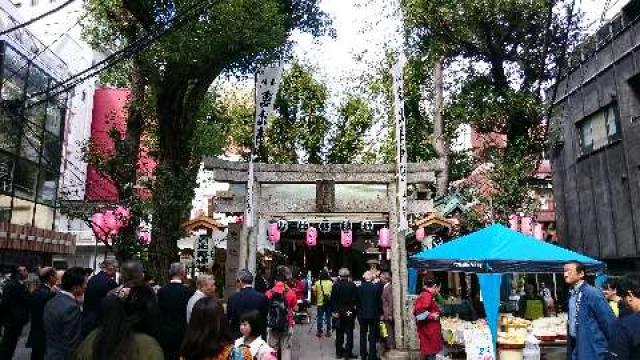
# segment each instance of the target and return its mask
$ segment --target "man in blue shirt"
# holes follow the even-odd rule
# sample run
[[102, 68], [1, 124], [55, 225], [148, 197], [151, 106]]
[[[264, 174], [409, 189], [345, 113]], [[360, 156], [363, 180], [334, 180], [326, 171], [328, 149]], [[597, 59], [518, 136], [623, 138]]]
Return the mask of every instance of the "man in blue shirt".
[[637, 276], [627, 276], [622, 279], [618, 285], [619, 294], [622, 298], [626, 308], [630, 310], [631, 314], [620, 318], [614, 324], [611, 329], [611, 338], [609, 342], [609, 359], [614, 360], [640, 360], [640, 278]]
[[616, 318], [601, 291], [584, 282], [585, 268], [583, 264], [574, 260], [564, 265], [564, 274], [565, 282], [571, 287], [568, 305], [568, 333], [567, 360], [603, 360], [607, 359], [608, 342], [611, 337], [609, 331]]

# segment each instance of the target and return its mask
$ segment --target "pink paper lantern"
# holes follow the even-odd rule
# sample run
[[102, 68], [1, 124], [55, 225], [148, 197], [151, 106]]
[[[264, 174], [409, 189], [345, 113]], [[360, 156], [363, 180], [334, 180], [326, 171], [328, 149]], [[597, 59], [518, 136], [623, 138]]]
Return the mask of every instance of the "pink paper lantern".
[[91, 220], [91, 227], [94, 233], [97, 238], [103, 241], [106, 236], [107, 233], [105, 223], [104, 214], [101, 212], [97, 212], [92, 215]]
[[280, 232], [278, 227], [278, 223], [270, 223], [268, 227], [268, 237], [270, 241], [274, 244], [278, 243], [280, 240]]
[[521, 218], [521, 232], [524, 234], [528, 235], [532, 235], [533, 231], [532, 226], [532, 218], [527, 216]]
[[514, 214], [509, 217], [510, 228], [515, 231], [518, 231], [519, 229], [519, 216]]
[[544, 235], [543, 228], [541, 223], [537, 223], [534, 225], [533, 234], [534, 238], [539, 240], [543, 240], [544, 239]]
[[117, 234], [121, 228], [121, 224], [115, 214], [113, 210], [108, 210], [105, 212], [104, 219], [104, 223], [107, 230], [112, 234]]
[[345, 230], [341, 231], [341, 243], [342, 247], [346, 248], [350, 248], [352, 245], [353, 238], [352, 235], [352, 230]]
[[310, 225], [306, 232], [306, 245], [310, 247], [312, 247], [316, 246], [317, 242], [317, 229]]
[[390, 247], [390, 243], [389, 230], [387, 227], [384, 227], [378, 231], [378, 235], [379, 237], [378, 242], [378, 246], [382, 248], [388, 248]]
[[425, 230], [422, 226], [421, 228], [417, 229], [415, 233], [415, 237], [417, 241], [421, 242], [424, 240], [425, 236]]
[[147, 246], [151, 243], [151, 233], [147, 230], [140, 230], [138, 234], [138, 239], [141, 244]]
[[130, 217], [130, 213], [129, 209], [118, 205], [114, 211], [114, 215], [115, 215], [117, 220], [121, 223], [121, 227], [125, 227], [128, 225]]

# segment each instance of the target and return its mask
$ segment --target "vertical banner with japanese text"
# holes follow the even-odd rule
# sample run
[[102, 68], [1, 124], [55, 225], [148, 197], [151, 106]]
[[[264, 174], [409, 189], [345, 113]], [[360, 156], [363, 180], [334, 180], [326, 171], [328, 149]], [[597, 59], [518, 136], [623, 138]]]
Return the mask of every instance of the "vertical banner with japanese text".
[[407, 177], [407, 159], [406, 136], [406, 120], [404, 112], [404, 97], [403, 68], [404, 62], [402, 57], [396, 61], [392, 67], [392, 71], [394, 104], [394, 108], [396, 127], [396, 154], [398, 190], [398, 230], [407, 230], [408, 226]]
[[262, 149], [266, 130], [268, 123], [268, 116], [273, 111], [274, 103], [282, 76], [283, 64], [282, 60], [276, 63], [264, 66], [259, 66], [256, 73], [256, 87], [255, 91], [256, 113], [256, 117], [253, 141], [249, 163], [245, 217], [244, 221], [247, 227], [253, 227], [255, 224], [255, 204], [254, 199], [255, 187], [254, 162], [257, 155], [262, 153]]

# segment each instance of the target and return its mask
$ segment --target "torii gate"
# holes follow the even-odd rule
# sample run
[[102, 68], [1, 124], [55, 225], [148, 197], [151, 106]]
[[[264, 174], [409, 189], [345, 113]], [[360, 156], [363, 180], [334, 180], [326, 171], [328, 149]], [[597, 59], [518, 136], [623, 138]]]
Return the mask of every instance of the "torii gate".
[[[249, 163], [232, 163], [210, 158], [204, 160], [205, 169], [214, 170], [214, 180], [222, 182], [245, 183], [246, 187], [243, 196], [232, 197], [227, 209], [220, 203], [217, 211], [232, 212], [245, 212], [246, 216], [240, 238], [239, 266], [255, 270], [257, 246], [257, 233], [254, 228], [257, 216], [273, 218], [277, 214], [300, 211], [327, 218], [341, 212], [351, 215], [374, 212], [387, 217], [391, 236], [391, 264], [393, 288], [394, 318], [396, 343], [399, 349], [407, 349], [406, 322], [409, 318], [403, 299], [407, 299], [407, 259], [405, 237], [408, 226], [408, 216], [412, 213], [426, 213], [433, 210], [432, 199], [408, 201], [407, 190], [409, 184], [435, 183], [437, 179], [446, 179], [446, 157], [426, 163], [407, 164], [406, 123], [404, 112], [403, 59], [401, 55], [391, 68], [393, 84], [395, 128], [396, 136], [396, 165], [305, 165], [255, 164], [255, 155], [259, 152], [278, 88], [282, 69], [282, 62], [261, 68], [256, 74], [256, 119], [253, 144]], [[316, 198], [299, 205], [296, 200], [284, 198], [274, 199], [261, 197], [260, 185], [270, 184], [316, 183]], [[386, 184], [386, 196], [380, 199], [350, 203], [335, 198], [335, 183]]]
[[[304, 164], [255, 164], [253, 172], [254, 176], [254, 209], [257, 219], [305, 218], [310, 221], [327, 219], [337, 221], [347, 218], [355, 220], [372, 220], [388, 221], [391, 237], [390, 261], [393, 279], [394, 318], [396, 333], [396, 343], [401, 350], [407, 343], [404, 335], [405, 321], [410, 318], [403, 300], [407, 298], [407, 256], [404, 230], [397, 231], [399, 204], [396, 166], [391, 164], [375, 165], [333, 164], [326, 165]], [[214, 181], [241, 185], [240, 189], [233, 186], [229, 197], [216, 199], [215, 207], [217, 212], [234, 213], [244, 213], [246, 206], [246, 191], [248, 180], [248, 163], [226, 161], [215, 158], [204, 158], [204, 168], [213, 172]], [[335, 184], [381, 184], [386, 186], [386, 196], [374, 199], [345, 199], [335, 198]], [[436, 177], [445, 168], [442, 160], [433, 160], [429, 162], [407, 164], [407, 183], [419, 185], [436, 183]], [[282, 196], [264, 195], [260, 188], [266, 184], [315, 184], [317, 196], [302, 199]], [[245, 267], [255, 271], [257, 246], [257, 231], [251, 229], [240, 241], [239, 267]], [[423, 214], [433, 211], [433, 200], [428, 194], [424, 200], [407, 199], [407, 214]]]

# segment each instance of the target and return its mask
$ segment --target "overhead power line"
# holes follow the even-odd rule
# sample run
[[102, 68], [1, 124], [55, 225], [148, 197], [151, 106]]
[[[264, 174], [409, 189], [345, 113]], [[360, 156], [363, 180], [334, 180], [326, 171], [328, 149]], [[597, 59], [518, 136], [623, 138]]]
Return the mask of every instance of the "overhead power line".
[[51, 15], [61, 10], [75, 1], [76, 0], [68, 0], [57, 7], [33, 18], [27, 21], [0, 32], [0, 36], [5, 35], [12, 32], [23, 28], [46, 17]]
[[[182, 13], [177, 15], [168, 23], [160, 26], [160, 30], [143, 36], [132, 43], [117, 51], [111, 54], [101, 61], [51, 87], [44, 91], [38, 92], [31, 95], [25, 100], [37, 100], [26, 107], [27, 109], [40, 104], [54, 98], [90, 78], [95, 76], [101, 72], [114, 66], [147, 48], [160, 39], [165, 36], [185, 25], [189, 22], [198, 18], [200, 11], [210, 4], [206, 1], [201, 3], [192, 5]], [[44, 94], [48, 94], [45, 98], [37, 99]], [[58, 91], [50, 92], [55, 89], [59, 89]]]

